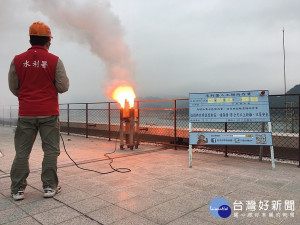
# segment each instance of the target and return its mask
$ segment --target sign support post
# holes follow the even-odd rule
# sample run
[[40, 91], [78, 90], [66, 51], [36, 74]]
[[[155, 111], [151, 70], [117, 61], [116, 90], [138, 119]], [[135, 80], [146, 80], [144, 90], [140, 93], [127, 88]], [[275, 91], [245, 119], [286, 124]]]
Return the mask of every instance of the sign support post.
[[[189, 144], [189, 167], [192, 168], [192, 146], [193, 145]], [[189, 133], [193, 132], [192, 131], [192, 124], [193, 123], [189, 122]]]
[[[272, 144], [270, 147], [270, 152], [272, 165], [272, 169], [275, 169], [274, 153], [274, 149]], [[268, 122], [268, 131], [272, 133], [272, 129], [271, 122]]]

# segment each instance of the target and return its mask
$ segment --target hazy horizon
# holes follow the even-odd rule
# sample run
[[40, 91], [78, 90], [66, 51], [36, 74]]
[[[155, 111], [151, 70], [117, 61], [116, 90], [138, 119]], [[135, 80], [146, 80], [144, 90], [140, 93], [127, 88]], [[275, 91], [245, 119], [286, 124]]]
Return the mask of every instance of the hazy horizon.
[[284, 93], [283, 50], [283, 27], [285, 31], [286, 67], [286, 86], [288, 90], [300, 83], [300, 66], [299, 62], [300, 54], [300, 13], [300, 1], [296, 0], [285, 1], [281, 0], [247, 0], [243, 1], [235, 0], [188, 0], [184, 2], [177, 0], [170, 1], [164, 0], [143, 1], [133, 0], [129, 1], [117, 0], [54, 0], [47, 2], [40, 0], [1, 0], [0, 16], [1, 40], [0, 64], [1, 82], [0, 91], [0, 105], [18, 104], [17, 98], [8, 90], [7, 74], [13, 57], [29, 49], [28, 27], [35, 21], [43, 21], [51, 27], [53, 38], [50, 52], [60, 57], [64, 63], [70, 82], [70, 89], [67, 93], [60, 95], [60, 103], [111, 101], [109, 94], [116, 84], [123, 83], [132, 85], [136, 91], [137, 99], [153, 97], [163, 99], [188, 98], [189, 93], [222, 92], [267, 89], [272, 95]]

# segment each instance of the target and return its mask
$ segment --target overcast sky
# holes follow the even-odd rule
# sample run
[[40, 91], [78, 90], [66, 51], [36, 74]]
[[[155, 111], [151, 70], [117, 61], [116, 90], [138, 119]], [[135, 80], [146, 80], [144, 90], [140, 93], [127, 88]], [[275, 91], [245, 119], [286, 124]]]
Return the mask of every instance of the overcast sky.
[[[29, 49], [28, 27], [35, 21], [43, 21], [51, 27], [53, 38], [50, 52], [60, 57], [64, 63], [70, 80], [70, 91], [60, 96], [60, 103], [108, 101], [106, 88], [116, 80], [127, 79], [135, 88], [138, 99], [147, 97], [160, 98], [188, 98], [189, 93], [198, 92], [236, 91], [266, 89], [270, 90], [270, 94], [284, 94], [282, 29], [285, 28], [287, 90], [300, 83], [300, 0], [150, 0], [80, 0], [49, 1], [35, 0], [0, 0], [0, 27], [1, 31], [0, 42], [0, 95], [0, 105], [17, 104], [17, 98], [12, 95], [8, 88], [7, 75], [10, 63], [14, 56]], [[111, 66], [114, 59], [108, 59], [104, 51], [108, 51], [110, 56], [119, 52], [126, 68], [121, 68], [123, 76], [112, 77], [109, 71], [116, 71]]]

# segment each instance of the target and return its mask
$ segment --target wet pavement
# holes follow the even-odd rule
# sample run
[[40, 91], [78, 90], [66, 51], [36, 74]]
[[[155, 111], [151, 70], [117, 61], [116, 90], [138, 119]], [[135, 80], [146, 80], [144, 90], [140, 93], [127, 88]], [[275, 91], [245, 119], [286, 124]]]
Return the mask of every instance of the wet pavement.
[[[193, 168], [188, 168], [188, 153], [187, 149], [177, 150], [159, 145], [143, 143], [136, 150], [118, 150], [119, 143], [102, 138], [88, 138], [72, 135], [63, 135], [68, 153], [80, 167], [101, 172], [111, 172], [110, 161], [103, 154], [117, 150], [110, 157], [115, 158], [112, 164], [113, 168], [128, 168], [132, 172], [124, 173], [116, 172], [103, 175], [98, 173], [79, 169], [68, 157], [64, 151], [61, 142], [61, 154], [58, 161], [58, 174], [62, 191], [53, 198], [45, 200], [42, 196], [42, 184], [40, 178], [43, 153], [39, 136], [38, 136], [30, 157], [30, 164], [31, 172], [28, 178], [28, 185], [25, 191], [25, 200], [15, 201], [10, 197], [10, 179], [9, 174], [14, 155], [14, 128], [0, 126], [0, 224], [83, 224], [144, 225], [166, 224], [170, 225], [247, 224], [300, 224], [300, 169], [295, 165], [276, 162], [276, 167], [273, 171], [269, 162], [230, 156], [226, 158], [221, 154], [199, 153], [193, 153]], [[218, 197], [228, 202], [231, 212], [229, 218], [217, 218], [213, 216], [217, 208], [228, 213], [228, 208], [221, 207]], [[121, 172], [126, 172], [126, 169], [120, 169]]]

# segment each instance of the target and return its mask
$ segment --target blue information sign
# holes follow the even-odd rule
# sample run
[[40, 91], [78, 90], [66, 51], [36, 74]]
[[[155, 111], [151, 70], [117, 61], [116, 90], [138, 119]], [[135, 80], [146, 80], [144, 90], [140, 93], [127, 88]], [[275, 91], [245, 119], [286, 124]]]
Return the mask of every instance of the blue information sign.
[[266, 89], [262, 91], [247, 91], [225, 92], [203, 93], [189, 93], [189, 122], [270, 122], [269, 102], [268, 97], [269, 93]]
[[189, 141], [190, 145], [251, 145], [268, 146], [272, 146], [272, 135], [270, 132], [258, 133], [252, 132], [246, 133], [224, 132], [190, 132], [189, 135]]

